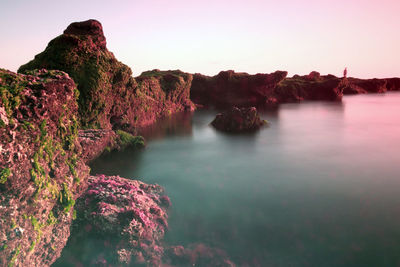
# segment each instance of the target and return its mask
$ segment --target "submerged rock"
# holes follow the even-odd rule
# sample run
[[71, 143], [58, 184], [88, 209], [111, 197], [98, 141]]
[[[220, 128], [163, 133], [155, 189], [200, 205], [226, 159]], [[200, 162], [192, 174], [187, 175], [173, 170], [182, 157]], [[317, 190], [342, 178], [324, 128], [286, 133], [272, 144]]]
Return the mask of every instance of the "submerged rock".
[[135, 80], [132, 76], [132, 71], [128, 66], [118, 61], [113, 54], [106, 48], [106, 39], [103, 33], [102, 25], [96, 19], [72, 23], [62, 34], [51, 41], [43, 52], [35, 56], [33, 60], [20, 67], [18, 71], [24, 73], [29, 70], [43, 68], [61, 70], [69, 74], [78, 85], [79, 94], [79, 110], [81, 123], [85, 128], [121, 129], [131, 131], [136, 127], [152, 124], [156, 119], [176, 112], [195, 108], [188, 96], [192, 80], [192, 75], [177, 71], [160, 71], [156, 70], [144, 73]]
[[225, 112], [217, 114], [215, 119], [211, 123], [216, 129], [227, 132], [247, 132], [254, 131], [258, 129], [267, 123], [266, 121], [261, 119], [255, 107], [245, 108], [240, 108], [235, 107]]
[[27, 75], [17, 74], [0, 68], [0, 111], [1, 115], [0, 130], [0, 266], [49, 266], [58, 258], [69, 237], [70, 227], [73, 217], [75, 200], [85, 189], [85, 182], [88, 175], [88, 168], [79, 158], [82, 149], [77, 139], [78, 125], [78, 114], [76, 100], [76, 87], [74, 81], [65, 73], [60, 71], [34, 70]]
[[168, 266], [211, 266], [228, 267], [232, 267], [236, 266], [228, 257], [225, 251], [217, 248], [211, 248], [203, 244], [195, 244], [187, 247], [179, 246], [171, 246], [166, 249], [164, 259]]
[[[72, 262], [83, 264], [83, 266], [92, 265], [102, 265], [107, 266], [144, 264], [150, 266], [160, 266], [164, 250], [160, 242], [168, 226], [166, 211], [170, 204], [169, 198], [163, 194], [163, 190], [160, 186], [146, 184], [139, 181], [126, 179], [116, 176], [109, 176], [99, 175], [89, 177], [89, 187], [85, 194], [77, 203], [78, 217], [74, 225], [74, 231], [68, 245], [83, 251], [80, 259], [78, 254], [67, 257]], [[92, 248], [80, 247], [82, 238], [89, 239], [96, 237], [100, 242], [93, 251], [87, 251]]]

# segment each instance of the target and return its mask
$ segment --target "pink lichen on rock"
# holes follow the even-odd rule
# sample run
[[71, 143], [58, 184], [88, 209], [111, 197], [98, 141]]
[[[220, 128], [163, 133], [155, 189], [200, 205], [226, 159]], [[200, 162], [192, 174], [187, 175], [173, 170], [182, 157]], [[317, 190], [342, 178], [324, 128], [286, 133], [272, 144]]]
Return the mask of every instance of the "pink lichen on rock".
[[[111, 248], [115, 249], [115, 256], [121, 264], [140, 263], [146, 263], [152, 265], [160, 265], [163, 254], [163, 248], [159, 243], [168, 227], [166, 210], [169, 205], [169, 198], [163, 195], [163, 188], [158, 185], [148, 185], [139, 181], [127, 179], [115, 176], [96, 175], [98, 176], [90, 176], [88, 190], [84, 196], [77, 204], [81, 215], [79, 217], [84, 218], [84, 222], [91, 225], [90, 231], [99, 233], [103, 233], [107, 241], [112, 243]], [[116, 240], [111, 237], [119, 236], [123, 237]]]

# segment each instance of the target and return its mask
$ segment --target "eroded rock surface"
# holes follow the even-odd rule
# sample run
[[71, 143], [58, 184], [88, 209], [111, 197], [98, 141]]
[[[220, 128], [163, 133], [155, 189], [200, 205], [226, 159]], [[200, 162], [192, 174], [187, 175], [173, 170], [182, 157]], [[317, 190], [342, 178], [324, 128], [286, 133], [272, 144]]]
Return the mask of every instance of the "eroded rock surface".
[[261, 119], [255, 107], [245, 108], [240, 108], [234, 107], [227, 111], [217, 114], [215, 119], [211, 123], [212, 126], [221, 131], [236, 133], [243, 132], [249, 132], [257, 130], [261, 127], [268, 123], [266, 121]]
[[76, 87], [74, 82], [65, 72], [44, 70], [33, 71], [28, 75], [23, 75], [0, 69], [0, 109], [1, 113], [0, 132], [0, 266], [49, 266], [58, 258], [68, 238], [70, 231], [70, 225], [73, 217], [75, 200], [85, 189], [88, 172], [87, 166], [79, 159], [81, 148], [77, 140], [78, 124], [78, 108], [76, 102]]
[[[68, 245], [81, 252], [63, 258], [71, 264], [110, 266], [135, 266], [139, 264], [150, 266], [159, 266], [165, 250], [160, 242], [168, 226], [166, 211], [170, 204], [169, 198], [165, 196], [162, 188], [157, 185], [149, 185], [136, 180], [131, 180], [115, 176], [98, 175], [89, 177], [89, 187], [85, 194], [77, 203], [78, 217], [74, 225], [74, 230]], [[96, 248], [89, 248], [82, 245], [81, 239], [97, 239]]]

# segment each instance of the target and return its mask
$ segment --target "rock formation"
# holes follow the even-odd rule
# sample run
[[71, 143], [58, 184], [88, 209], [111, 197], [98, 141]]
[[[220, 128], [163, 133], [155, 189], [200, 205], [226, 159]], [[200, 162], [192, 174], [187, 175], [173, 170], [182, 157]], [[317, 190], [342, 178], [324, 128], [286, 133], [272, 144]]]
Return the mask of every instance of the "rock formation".
[[259, 115], [255, 107], [245, 108], [240, 108], [234, 107], [227, 111], [217, 114], [215, 119], [211, 123], [212, 126], [221, 131], [236, 133], [241, 132], [249, 132], [254, 131], [258, 129], [267, 123], [265, 120], [261, 120]]
[[43, 52], [35, 56], [33, 60], [20, 67], [18, 71], [24, 73], [29, 70], [43, 68], [61, 70], [69, 74], [77, 84], [79, 92], [79, 110], [82, 126], [86, 128], [121, 129], [132, 131], [136, 127], [151, 124], [158, 118], [175, 112], [194, 108], [189, 98], [189, 92], [192, 79], [192, 75], [183, 73], [179, 71], [153, 71], [144, 73], [135, 80], [132, 76], [132, 72], [130, 68], [116, 59], [106, 46], [106, 39], [103, 33], [102, 25], [97, 20], [88, 20], [88, 21], [72, 23], [62, 34], [51, 41]]
[[318, 72], [314, 71], [307, 75], [302, 76], [296, 75], [290, 78], [286, 78], [287, 72], [279, 71], [269, 74], [262, 74], [250, 75], [246, 73], [236, 73], [232, 71], [224, 71], [215, 76], [210, 77], [199, 74], [194, 74], [191, 90], [191, 98], [194, 103], [200, 106], [224, 108], [237, 106], [238, 107], [247, 107], [251, 106], [262, 107], [281, 103], [296, 102], [307, 100], [341, 101], [343, 94], [384, 93], [382, 92], [400, 90], [400, 78], [378, 79], [339, 78], [333, 75], [322, 75]]
[[386, 81], [386, 85], [387, 91], [399, 91], [400, 89], [400, 78], [387, 78]]
[[[159, 266], [164, 253], [164, 249], [160, 242], [168, 226], [166, 210], [170, 206], [169, 198], [163, 194], [163, 189], [157, 185], [148, 185], [136, 180], [130, 180], [115, 176], [98, 175], [89, 177], [89, 187], [84, 195], [77, 203], [78, 216], [68, 246], [83, 252], [63, 257], [69, 261], [64, 264], [79, 264], [83, 266], [93, 265], [102, 266], [138, 265], [143, 264], [149, 266]], [[85, 247], [81, 240], [102, 237], [96, 244], [95, 248]]]
[[222, 108], [235, 106], [244, 107], [264, 105], [268, 102], [270, 97], [273, 92], [276, 85], [286, 77], [287, 72], [283, 71], [279, 71], [269, 74], [262, 74], [250, 75], [246, 73], [236, 73], [233, 71], [221, 71], [217, 76], [210, 77], [199, 74], [194, 74], [191, 90], [191, 98], [194, 103], [202, 106], [213, 107], [211, 106]]
[[306, 100], [340, 101], [342, 98], [344, 89], [347, 85], [346, 81], [332, 75], [321, 76], [319, 73], [314, 71], [305, 76], [300, 76], [296, 75], [291, 78], [287, 78], [280, 82], [274, 89], [270, 102], [280, 103], [295, 102]]
[[31, 72], [27, 75], [16, 74], [5, 70], [0, 70], [0, 109], [2, 116], [0, 123], [0, 247], [0, 266], [48, 266], [58, 258], [69, 236], [71, 222], [74, 216], [74, 204], [77, 197], [85, 190], [88, 168], [84, 163], [80, 161], [81, 147], [77, 140], [78, 128], [78, 108], [76, 103], [77, 91], [74, 81], [64, 72], [43, 70]]

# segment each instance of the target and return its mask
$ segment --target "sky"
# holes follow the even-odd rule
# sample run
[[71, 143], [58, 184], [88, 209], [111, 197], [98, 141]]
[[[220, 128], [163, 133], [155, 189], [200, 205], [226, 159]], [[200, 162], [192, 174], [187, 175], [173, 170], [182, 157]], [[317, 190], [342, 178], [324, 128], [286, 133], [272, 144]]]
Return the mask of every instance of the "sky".
[[49, 41], [61, 34], [70, 23], [90, 19], [97, 19], [102, 23], [107, 42], [108, 49], [113, 52], [117, 59], [131, 67], [135, 77], [145, 70], [158, 69], [164, 70], [177, 69], [187, 72], [214, 75], [223, 70], [233, 70], [252, 74], [259, 73], [268, 73], [278, 70], [287, 70], [290, 76], [297, 74], [303, 75], [315, 70], [323, 74], [333, 74], [342, 77], [343, 69], [347, 67], [349, 76], [364, 78], [400, 77], [400, 0], [277, 0], [273, 1], [249, 0], [201, 0], [197, 1], [185, 0], [133, 0], [129, 1], [77, 0], [60, 1], [56, 0], [0, 0], [0, 67], [14, 71], [45, 49]]

